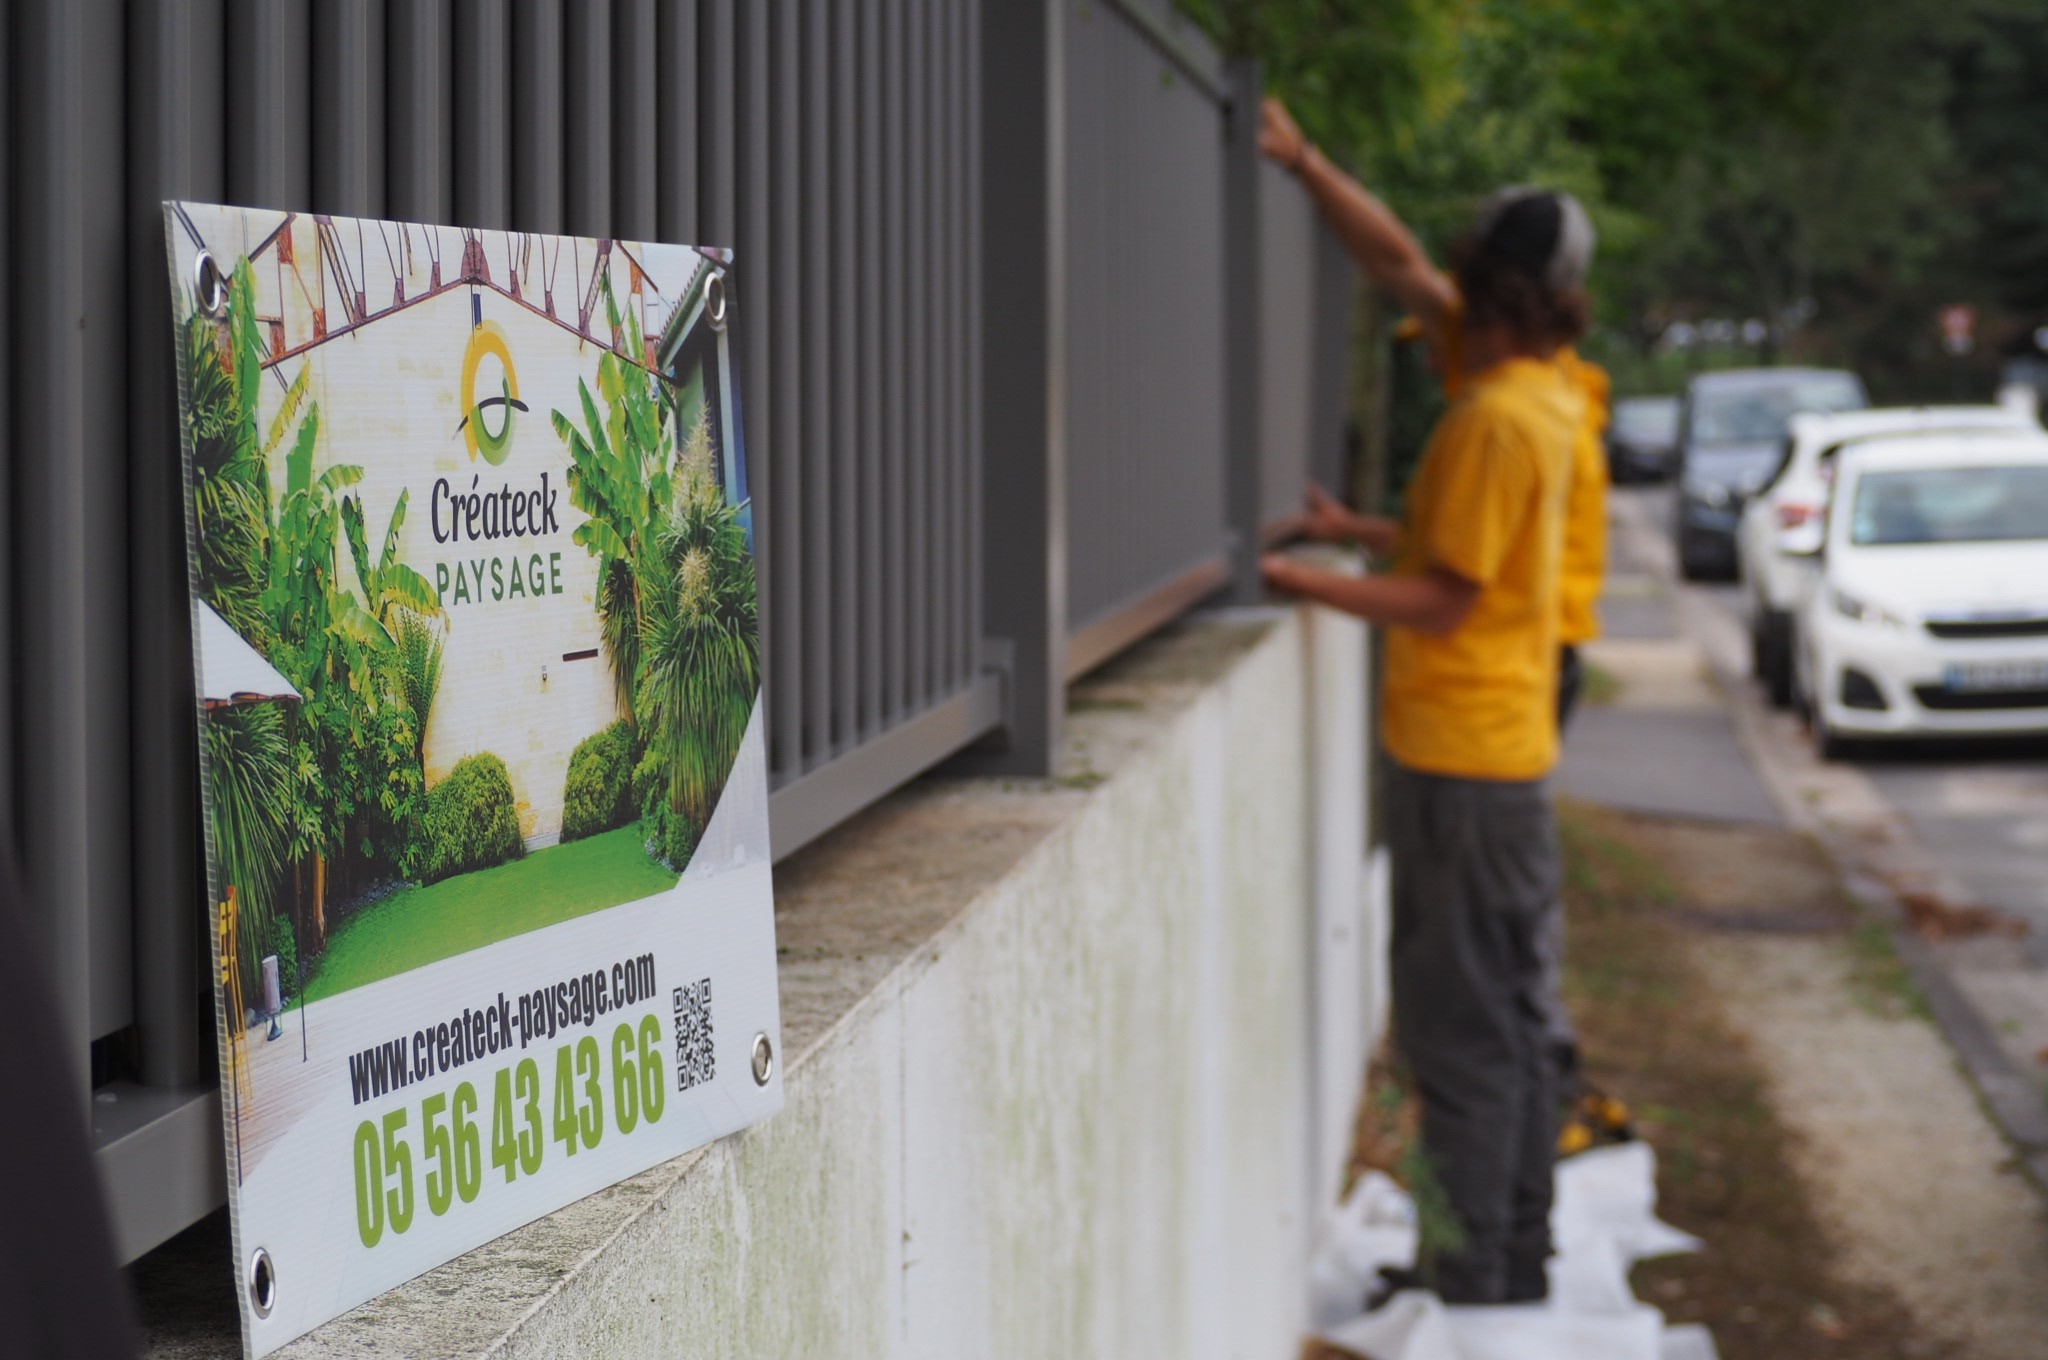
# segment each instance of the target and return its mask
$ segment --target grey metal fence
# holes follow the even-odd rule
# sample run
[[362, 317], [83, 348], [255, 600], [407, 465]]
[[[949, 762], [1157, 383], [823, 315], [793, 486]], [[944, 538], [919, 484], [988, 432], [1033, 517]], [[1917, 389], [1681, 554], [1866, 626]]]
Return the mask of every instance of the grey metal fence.
[[1065, 296], [1068, 675], [1083, 672], [1226, 583], [1229, 573], [1225, 496], [1227, 345], [1224, 181], [1228, 96], [1221, 65], [1192, 32], [1176, 31], [1142, 11], [1104, 5], [1077, 9], [1065, 31]]
[[135, 1255], [207, 1212], [224, 1197], [206, 992], [192, 672], [160, 200], [171, 197], [534, 231], [733, 244], [761, 564], [776, 847], [786, 854], [910, 777], [979, 742], [984, 767], [1045, 772], [1056, 750], [1065, 682], [1243, 571], [1305, 472], [1339, 457], [1347, 275], [1292, 183], [1267, 174], [1244, 215], [1250, 85], [1155, 0], [1076, 7], [1059, 0], [15, 0], [0, 10], [0, 302], [8, 353], [0, 369], [0, 770], [0, 834], [14, 843], [76, 1051], [123, 1251]]

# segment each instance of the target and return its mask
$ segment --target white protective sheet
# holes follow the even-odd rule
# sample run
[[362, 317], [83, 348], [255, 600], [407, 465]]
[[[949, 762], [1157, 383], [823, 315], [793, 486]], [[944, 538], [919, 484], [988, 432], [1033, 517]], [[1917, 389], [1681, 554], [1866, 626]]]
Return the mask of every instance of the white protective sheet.
[[1311, 1268], [1313, 1318], [1325, 1341], [1374, 1360], [1714, 1360], [1712, 1336], [1701, 1326], [1667, 1328], [1659, 1311], [1634, 1299], [1627, 1274], [1637, 1260], [1701, 1248], [1701, 1242], [1655, 1218], [1655, 1153], [1640, 1142], [1596, 1149], [1559, 1164], [1552, 1224], [1558, 1253], [1551, 1263], [1551, 1299], [1540, 1305], [1448, 1308], [1432, 1294], [1409, 1290], [1369, 1315], [1360, 1311], [1383, 1266], [1408, 1266], [1414, 1262], [1417, 1238], [1416, 1210], [1409, 1196], [1384, 1175], [1369, 1172], [1327, 1219]]

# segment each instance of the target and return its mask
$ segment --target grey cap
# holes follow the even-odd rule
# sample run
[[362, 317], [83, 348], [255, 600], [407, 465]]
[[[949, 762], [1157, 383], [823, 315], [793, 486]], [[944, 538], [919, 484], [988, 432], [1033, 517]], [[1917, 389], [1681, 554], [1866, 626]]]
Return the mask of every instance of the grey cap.
[[1581, 286], [1585, 282], [1596, 238], [1589, 216], [1577, 199], [1568, 193], [1514, 185], [1497, 191], [1484, 202], [1474, 222], [1473, 239], [1478, 247], [1534, 277], [1551, 289], [1560, 291]]

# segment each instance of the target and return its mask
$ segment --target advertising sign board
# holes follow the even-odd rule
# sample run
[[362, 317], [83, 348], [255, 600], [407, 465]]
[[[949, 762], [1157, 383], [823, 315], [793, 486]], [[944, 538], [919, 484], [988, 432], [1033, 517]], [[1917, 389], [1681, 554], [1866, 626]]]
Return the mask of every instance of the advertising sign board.
[[774, 1112], [782, 1103], [754, 542], [726, 251], [168, 203], [220, 1058], [234, 1250], [246, 1352], [259, 1356], [382, 1291], [538, 1216]]

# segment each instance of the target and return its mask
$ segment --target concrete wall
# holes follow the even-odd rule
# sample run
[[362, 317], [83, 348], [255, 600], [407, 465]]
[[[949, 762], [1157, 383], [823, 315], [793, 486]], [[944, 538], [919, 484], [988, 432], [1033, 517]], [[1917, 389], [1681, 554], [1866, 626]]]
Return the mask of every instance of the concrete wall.
[[[886, 805], [821, 845], [822, 867], [789, 869], [780, 925], [787, 1024], [803, 1049], [789, 1071], [786, 1112], [765, 1124], [530, 1227], [435, 1273], [301, 1342], [307, 1354], [351, 1354], [350, 1337], [392, 1339], [458, 1297], [490, 1307], [489, 1275], [530, 1290], [538, 1265], [554, 1284], [492, 1338], [502, 1357], [645, 1356], [1002, 1358], [1292, 1357], [1305, 1327], [1307, 1256], [1320, 1207], [1333, 1195], [1380, 998], [1367, 992], [1379, 929], [1365, 874], [1364, 630], [1334, 615], [1291, 609], [1216, 615], [1146, 647], [1076, 688], [1067, 777], [1042, 786], [951, 780], [899, 818]], [[833, 1017], [812, 1001], [890, 946], [870, 898], [895, 890], [890, 847], [954, 873], [1027, 822], [1023, 846], [859, 985]], [[472, 1341], [442, 1351], [422, 1327], [406, 1338], [414, 1353], [475, 1353]], [[600, 1242], [576, 1236], [571, 1223], [609, 1214]], [[869, 941], [833, 948], [834, 928]]]

